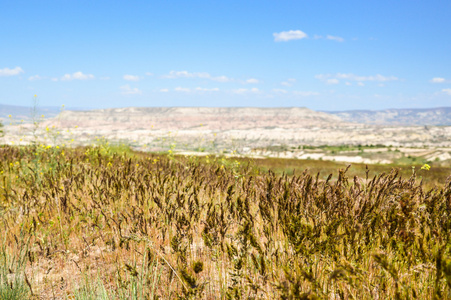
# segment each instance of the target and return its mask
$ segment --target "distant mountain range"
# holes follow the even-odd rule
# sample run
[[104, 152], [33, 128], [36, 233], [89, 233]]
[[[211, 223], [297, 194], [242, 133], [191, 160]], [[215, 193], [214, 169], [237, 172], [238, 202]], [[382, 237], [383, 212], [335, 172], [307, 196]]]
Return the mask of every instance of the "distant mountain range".
[[[378, 145], [416, 147], [430, 146], [439, 147], [451, 147], [451, 127], [434, 125], [451, 125], [451, 108], [425, 109], [398, 109], [379, 111], [320, 112], [301, 107], [263, 108], [249, 107], [128, 107], [120, 108], [89, 110], [66, 110], [58, 114], [57, 108], [46, 108], [38, 110], [38, 118], [42, 113], [46, 116], [39, 128], [39, 135], [44, 140], [49, 136], [43, 128], [56, 126], [60, 131], [62, 140], [75, 140], [79, 145], [88, 144], [100, 136], [112, 141], [119, 141], [137, 145], [150, 145], [157, 151], [168, 148], [170, 144], [181, 145], [185, 149], [198, 149], [208, 147], [230, 148], [239, 147], [257, 148], [273, 145], [290, 145], [296, 147], [303, 145]], [[4, 140], [11, 143], [19, 138], [23, 141], [31, 141], [33, 136], [24, 131], [31, 125], [24, 126], [6, 126]], [[9, 106], [0, 111], [13, 115], [13, 124], [24, 118], [25, 123], [31, 109]]]
[[[84, 118], [92, 117], [109, 120], [113, 119], [125, 122], [130, 121], [135, 122], [139, 120], [132, 120], [138, 115], [142, 116], [147, 114], [151, 117], [165, 116], [175, 120], [181, 113], [180, 109], [183, 109], [184, 118], [191, 114], [197, 118], [201, 116], [215, 119], [214, 114], [223, 120], [226, 115], [230, 118], [237, 117], [244, 113], [244, 117], [251, 119], [255, 117], [259, 118], [263, 117], [268, 122], [273, 114], [276, 119], [287, 113], [293, 117], [310, 122], [314, 120], [320, 122], [336, 122], [340, 119], [345, 122], [376, 125], [383, 125], [424, 126], [428, 125], [435, 126], [451, 126], [451, 107], [432, 108], [422, 109], [402, 109], [368, 110], [330, 111], [315, 112], [304, 108], [266, 108], [262, 109], [254, 108], [184, 108], [170, 107], [162, 108], [151, 107], [147, 108], [124, 108], [118, 109], [84, 110], [83, 112], [78, 109], [69, 109], [64, 113], [65, 117], [71, 111], [77, 111], [77, 117], [83, 115]], [[9, 124], [9, 114], [15, 122], [22, 120], [26, 123], [32, 122], [33, 116], [33, 112], [31, 107], [0, 104], [0, 119], [5, 124]], [[43, 115], [48, 119], [55, 117], [61, 112], [61, 108], [57, 107], [37, 107], [35, 116], [39, 118]], [[131, 112], [135, 112], [131, 115], [123, 112]], [[329, 119], [326, 114], [330, 115]]]
[[16, 123], [22, 120], [26, 123], [31, 122], [33, 118], [33, 114], [35, 115], [34, 117], [39, 119], [43, 114], [46, 119], [55, 117], [60, 112], [60, 108], [56, 107], [37, 107], [33, 113], [33, 108], [29, 107], [12, 105], [8, 105], [0, 104], [0, 121], [1, 119], [5, 125], [9, 124], [11, 122]]
[[251, 130], [257, 128], [273, 128], [277, 127], [290, 128], [321, 126], [333, 126], [338, 123], [343, 123], [339, 117], [322, 112], [313, 111], [307, 108], [294, 107], [274, 108], [239, 107], [128, 107], [124, 108], [103, 109], [86, 111], [64, 111], [59, 115], [58, 123], [63, 126], [72, 127], [76, 125], [83, 127], [104, 127], [121, 129], [128, 128], [140, 128], [145, 129], [149, 128], [173, 130], [180, 129], [193, 129], [201, 127], [210, 130], [222, 130], [245, 129]]
[[324, 111], [327, 113], [340, 117], [343, 121], [348, 122], [379, 125], [406, 125], [410, 126], [415, 125], [437, 125], [435, 126], [444, 125], [451, 125], [451, 107], [443, 107], [439, 108], [415, 109], [398, 109], [376, 110], [361, 110], [339, 111]]

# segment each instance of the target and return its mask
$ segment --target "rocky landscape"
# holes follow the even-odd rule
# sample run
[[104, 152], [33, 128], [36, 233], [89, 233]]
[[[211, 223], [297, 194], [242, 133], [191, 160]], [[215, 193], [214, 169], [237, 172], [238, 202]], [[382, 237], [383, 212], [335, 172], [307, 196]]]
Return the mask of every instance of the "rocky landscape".
[[367, 124], [390, 125], [403, 125], [407, 126], [422, 125], [426, 125], [447, 126], [451, 125], [451, 107], [439, 107], [441, 108], [418, 109], [396, 109], [378, 110], [374, 111], [370, 110], [359, 110], [347, 111], [327, 112], [339, 117], [344, 121]]
[[80, 111], [64, 111], [52, 118], [42, 120], [36, 124], [18, 124], [6, 127], [5, 143], [29, 143], [34, 141], [39, 143], [50, 144], [62, 143], [74, 145], [82, 145], [105, 140], [130, 145], [135, 148], [146, 151], [165, 151], [169, 150], [187, 153], [239, 153], [248, 155], [290, 157], [332, 160], [342, 160], [369, 163], [373, 162], [386, 163], [392, 162], [394, 155], [377, 155], [377, 159], [363, 155], [360, 151], [348, 153], [311, 153], [304, 147], [337, 146], [343, 145], [362, 146], [378, 145], [383, 148], [403, 149], [428, 148], [429, 160], [448, 160], [451, 149], [451, 126], [443, 126], [448, 120], [451, 113], [449, 109], [438, 109], [426, 111], [414, 110], [392, 110], [376, 112], [365, 112], [359, 111], [335, 113], [318, 112], [305, 108], [224, 108], [190, 107], [142, 108], [122, 108]]

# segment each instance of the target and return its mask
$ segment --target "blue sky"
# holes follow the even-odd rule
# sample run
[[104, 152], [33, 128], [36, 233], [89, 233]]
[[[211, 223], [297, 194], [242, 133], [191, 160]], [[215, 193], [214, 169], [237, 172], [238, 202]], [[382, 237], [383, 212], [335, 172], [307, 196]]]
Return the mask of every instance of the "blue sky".
[[96, 108], [136, 106], [243, 106], [269, 107], [294, 106], [322, 110], [451, 107], [451, 1], [400, 0], [396, 1], [196, 1], [83, 1], [60, 0], [50, 1], [0, 1], [0, 104], [30, 105], [34, 94], [38, 95], [39, 105]]

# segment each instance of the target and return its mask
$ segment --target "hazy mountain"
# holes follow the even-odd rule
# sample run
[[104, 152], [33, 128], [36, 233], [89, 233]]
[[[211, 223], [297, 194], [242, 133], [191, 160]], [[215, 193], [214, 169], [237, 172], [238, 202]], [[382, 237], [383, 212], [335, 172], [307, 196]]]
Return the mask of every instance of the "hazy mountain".
[[[282, 127], [302, 126], [333, 125], [342, 122], [349, 122], [365, 124], [386, 125], [451, 125], [451, 107], [420, 109], [357, 110], [341, 111], [314, 111], [307, 108], [270, 108], [238, 107], [234, 108], [202, 107], [129, 107], [121, 108], [90, 110], [65, 110], [60, 117], [65, 122], [83, 125], [123, 125], [135, 127], [142, 127], [153, 126], [159, 128], [168, 127], [188, 128], [198, 126], [202, 124], [212, 129], [227, 128], [234, 126], [244, 128], [277, 126]], [[0, 104], [0, 118], [6, 126], [9, 122], [9, 114], [17, 122], [23, 119], [25, 123], [31, 122], [33, 113], [31, 107]], [[35, 114], [39, 119], [43, 114], [48, 119], [56, 117], [62, 109], [58, 107], [37, 107]]]
[[58, 121], [61, 126], [71, 127], [77, 125], [81, 127], [106, 127], [125, 129], [150, 128], [175, 130], [202, 127], [206, 129], [217, 130], [247, 129], [276, 127], [287, 128], [319, 126], [333, 126], [338, 123], [343, 123], [339, 117], [322, 112], [318, 112], [305, 108], [268, 108], [240, 107], [236, 108], [200, 107], [130, 107], [122, 108], [81, 111], [64, 111], [58, 116]]
[[[324, 113], [304, 108], [267, 108], [243, 107], [235, 108], [201, 107], [130, 107], [124, 108], [105, 109], [81, 111], [64, 111], [55, 118], [47, 120], [38, 127], [37, 135], [47, 144], [53, 137], [45, 131], [45, 127], [58, 128], [60, 141], [73, 141], [79, 145], [88, 144], [99, 136], [112, 141], [122, 141], [137, 145], [151, 145], [152, 149], [166, 149], [173, 144], [186, 149], [196, 149], [212, 147], [227, 149], [238, 147], [255, 148], [278, 144], [298, 146], [303, 145], [378, 145], [416, 147], [430, 146], [439, 147], [451, 147], [451, 126], [432, 126], [436, 124], [449, 124], [449, 109], [411, 110], [397, 110]], [[31, 141], [34, 135], [24, 132], [33, 126], [10, 126], [4, 139], [11, 143], [19, 138], [24, 142]], [[348, 121], [359, 121], [362, 123], [353, 123]]]
[[339, 117], [344, 121], [367, 124], [388, 125], [451, 125], [451, 107], [443, 107], [439, 108], [417, 109], [398, 109], [376, 110], [360, 110], [338, 111], [326, 112]]
[[[60, 108], [56, 107], [37, 107], [34, 113], [32, 107], [21, 106], [0, 104], [0, 120], [2, 120], [5, 125], [8, 125], [11, 121], [15, 123], [19, 122], [23, 120], [25, 124], [31, 122], [33, 118], [33, 113], [36, 118], [40, 119], [43, 114], [45, 119], [52, 118], [56, 116], [60, 112]], [[8, 117], [11, 115], [11, 118]]]

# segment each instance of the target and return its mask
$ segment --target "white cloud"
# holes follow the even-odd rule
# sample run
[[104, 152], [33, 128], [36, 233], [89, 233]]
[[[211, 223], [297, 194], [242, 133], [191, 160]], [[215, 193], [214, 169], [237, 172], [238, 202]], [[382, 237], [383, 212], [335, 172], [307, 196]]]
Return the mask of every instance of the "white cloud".
[[273, 33], [274, 39], [274, 41], [279, 42], [283, 41], [284, 42], [292, 40], [296, 40], [300, 39], [307, 38], [307, 34], [300, 30], [291, 30], [289, 31], [285, 31], [277, 33]]
[[158, 91], [166, 93], [170, 91], [167, 89], [161, 89]]
[[253, 88], [249, 89], [243, 88], [238, 89], [232, 90], [232, 93], [237, 94], [256, 93], [258, 93], [261, 91], [257, 88]]
[[178, 92], [187, 92], [187, 93], [191, 91], [189, 88], [176, 87], [174, 90]]
[[291, 85], [296, 82], [296, 79], [292, 78], [288, 78], [286, 81], [282, 82], [281, 81], [281, 85], [289, 87], [293, 86]]
[[446, 79], [445, 78], [435, 77], [436, 78], [432, 78], [430, 81], [433, 83], [445, 83], [446, 81]]
[[326, 79], [331, 77], [331, 75], [329, 74], [319, 74], [314, 76], [315, 78], [320, 80], [322, 81], [326, 80]]
[[190, 73], [186, 71], [170, 71], [168, 75], [164, 75], [161, 77], [165, 78], [169, 78], [171, 79], [183, 77], [193, 77], [189, 75]]
[[366, 85], [362, 82], [358, 82], [357, 85], [359, 86], [363, 86]]
[[353, 84], [349, 82], [346, 82], [345, 85], [350, 86]]
[[187, 71], [170, 71], [168, 75], [164, 75], [163, 78], [168, 78], [172, 79], [179, 78], [211, 78], [211, 76], [209, 73], [203, 72], [199, 72], [191, 73]]
[[140, 79], [140, 77], [139, 76], [131, 75], [126, 74], [126, 75], [123, 76], [123, 79], [129, 81], [139, 81]]
[[[217, 92], [221, 89], [217, 88], [206, 88], [198, 87], [191, 89], [190, 88], [176, 87], [174, 90], [177, 92], [191, 93], [192, 92], [201, 92], [199, 93], [206, 92]], [[164, 92], [166, 92], [169, 90], [165, 89], [164, 88]], [[162, 91], [163, 93], [163, 90], [159, 90]]]
[[[338, 83], [338, 80], [341, 79], [349, 81], [355, 81], [360, 82], [369, 81], [380, 82], [395, 81], [399, 80], [399, 78], [394, 76], [384, 76], [379, 74], [371, 76], [361, 76], [355, 75], [351, 73], [338, 73], [334, 74], [319, 74], [314, 77], [329, 84], [333, 84]], [[349, 85], [351, 84], [346, 84]]]
[[154, 74], [150, 72], [146, 72], [145, 75], [148, 76], [153, 76]]
[[328, 84], [338, 84], [339, 82], [339, 80], [335, 78], [331, 78], [333, 79], [327, 79], [326, 82]]
[[343, 42], [346, 40], [343, 38], [338, 36], [326, 35], [325, 37], [320, 35], [316, 35], [316, 33], [313, 37], [313, 39], [317, 40], [320, 39], [324, 39], [331, 40], [339, 42]]
[[[274, 41], [279, 42], [284, 42], [288, 41], [293, 40], [303, 39], [308, 37], [308, 35], [302, 31], [298, 30], [291, 30], [289, 31], [285, 31], [278, 33], [273, 33], [274, 39]], [[323, 39], [331, 40], [339, 42], [343, 42], [346, 40], [345, 39], [339, 36], [328, 35], [324, 36], [315, 34], [312, 38], [316, 40]]]
[[39, 75], [33, 75], [35, 76], [31, 76], [27, 79], [30, 81], [41, 80], [45, 78], [43, 77], [42, 77]]
[[335, 76], [336, 78], [343, 79], [358, 81], [374, 81], [381, 82], [392, 81], [396, 81], [400, 79], [394, 76], [384, 76], [379, 74], [372, 76], [358, 76], [351, 73], [345, 74], [341, 73], [337, 73]]
[[83, 73], [79, 71], [72, 74], [66, 74], [60, 79], [64, 81], [75, 80], [88, 80], [96, 78], [91, 74], [83, 74]]
[[286, 94], [287, 92], [287, 90], [283, 89], [274, 89], [272, 90], [275, 94], [276, 93]]
[[121, 86], [120, 87], [121, 90], [123, 95], [135, 95], [142, 94], [142, 91], [137, 88], [131, 88], [129, 84]]
[[306, 91], [293, 91], [293, 94], [299, 96], [303, 97], [316, 96], [320, 94], [318, 92]]
[[98, 79], [103, 80], [110, 80], [111, 78], [107, 76], [105, 77], [101, 77]]
[[446, 94], [451, 96], [451, 88], [446, 88], [448, 89], [442, 89], [442, 92], [446, 93]]
[[50, 78], [52, 79], [50, 80], [55, 82], [59, 80], [58, 78]]
[[16, 67], [13, 69], [6, 68], [0, 69], [0, 76], [12, 76], [19, 75], [19, 74], [24, 72], [22, 68], [20, 67]]
[[251, 84], [258, 84], [260, 81], [259, 80], [254, 78], [249, 78], [251, 79], [247, 79], [246, 82], [246, 83]]
[[198, 87], [194, 90], [202, 92], [215, 92], [219, 91], [219, 88], [204, 88]]
[[243, 94], [249, 91], [247, 90], [249, 89], [243, 88], [238, 89], [232, 90], [232, 93], [239, 94]]
[[205, 72], [196, 72], [192, 73], [187, 71], [170, 71], [168, 75], [163, 75], [162, 78], [174, 79], [179, 78], [194, 78], [207, 79], [219, 82], [228, 82], [233, 80], [225, 76], [212, 77], [209, 73]]
[[232, 79], [231, 79], [226, 76], [217, 76], [219, 77], [214, 77], [210, 78], [211, 80], [219, 82], [228, 82], [234, 80]]
[[344, 39], [341, 37], [329, 35], [328, 36], [327, 34], [326, 39], [331, 40], [333, 40], [339, 42], [344, 42]]

